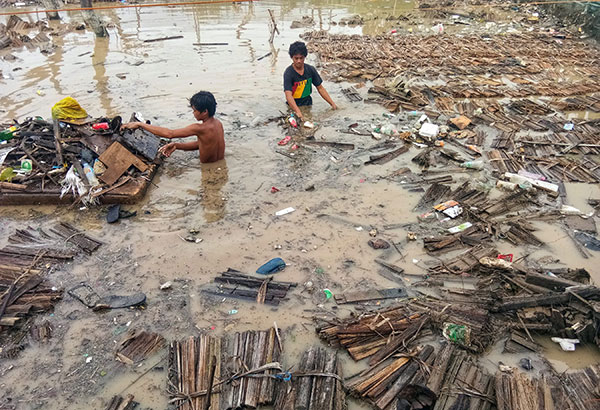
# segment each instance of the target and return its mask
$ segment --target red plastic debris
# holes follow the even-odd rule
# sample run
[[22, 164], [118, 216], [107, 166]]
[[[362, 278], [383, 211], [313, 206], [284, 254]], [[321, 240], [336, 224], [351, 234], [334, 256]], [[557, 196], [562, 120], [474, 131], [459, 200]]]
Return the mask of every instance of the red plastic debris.
[[497, 258], [499, 259], [506, 260], [509, 262], [512, 262], [513, 260], [513, 254], [499, 254]]
[[279, 145], [283, 146], [284, 145], [288, 144], [291, 139], [291, 136], [286, 136], [286, 137], [279, 141], [278, 144]]
[[273, 186], [271, 187], [271, 191], [269, 192], [274, 193], [281, 191], [279, 189]]

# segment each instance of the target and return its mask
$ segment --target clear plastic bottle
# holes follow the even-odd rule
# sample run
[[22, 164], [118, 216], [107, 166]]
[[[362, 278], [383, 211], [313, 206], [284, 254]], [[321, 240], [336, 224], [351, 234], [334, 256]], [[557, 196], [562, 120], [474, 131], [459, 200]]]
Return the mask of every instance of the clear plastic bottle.
[[94, 171], [93, 170], [88, 163], [83, 163], [83, 169], [85, 176], [92, 187], [94, 187], [100, 184], [98, 180], [95, 175]]
[[459, 165], [462, 167], [465, 168], [473, 169], [477, 169], [479, 170], [484, 168], [484, 162], [480, 160], [475, 160], [477, 161], [467, 161]]

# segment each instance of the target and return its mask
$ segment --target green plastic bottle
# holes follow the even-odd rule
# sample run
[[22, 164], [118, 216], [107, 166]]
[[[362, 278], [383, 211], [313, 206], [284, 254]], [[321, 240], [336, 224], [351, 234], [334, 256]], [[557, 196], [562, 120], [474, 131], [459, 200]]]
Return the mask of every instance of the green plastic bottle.
[[19, 129], [15, 126], [11, 126], [11, 127], [2, 131], [0, 131], [0, 141], [7, 141], [11, 139], [15, 136], [15, 132]]

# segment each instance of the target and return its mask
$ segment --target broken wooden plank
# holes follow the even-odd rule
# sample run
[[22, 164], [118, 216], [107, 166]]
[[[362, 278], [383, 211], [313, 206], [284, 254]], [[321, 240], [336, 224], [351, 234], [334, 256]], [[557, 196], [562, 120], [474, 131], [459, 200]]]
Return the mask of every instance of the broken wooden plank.
[[99, 159], [107, 168], [103, 174], [99, 176], [99, 179], [108, 185], [113, 185], [132, 165], [142, 172], [146, 172], [148, 170], [149, 166], [128, 150], [123, 145], [116, 141], [108, 147], [109, 148], [100, 155]]

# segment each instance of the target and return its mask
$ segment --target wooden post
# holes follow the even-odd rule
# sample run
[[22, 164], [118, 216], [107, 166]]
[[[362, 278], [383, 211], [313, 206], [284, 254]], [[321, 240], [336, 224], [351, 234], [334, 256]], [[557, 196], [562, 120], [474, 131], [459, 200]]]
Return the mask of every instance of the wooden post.
[[[59, 141], [60, 139], [60, 128], [58, 119], [53, 119], [53, 123], [54, 141], [56, 149], [56, 154], [57, 162], [59, 166], [62, 166], [64, 162], [62, 150], [62, 148]], [[83, 175], [80, 176], [83, 178]]]
[[[46, 10], [55, 10], [60, 9], [63, 5], [62, 1], [58, 0], [41, 0], [41, 2], [43, 6]], [[47, 11], [46, 14], [49, 20], [60, 20], [60, 17], [57, 11]]]
[[268, 9], [269, 14], [271, 19], [270, 30], [271, 31], [269, 41], [270, 44], [273, 44], [274, 38], [275, 33], [280, 34], [280, 33], [277, 27], [273, 13], [272, 9]]
[[[96, 14], [93, 10], [83, 10], [83, 14], [85, 22], [92, 28], [95, 33], [97, 37], [108, 37], [109, 35], [104, 24]], [[92, 0], [81, 0], [80, 4], [82, 8], [92, 8]]]

